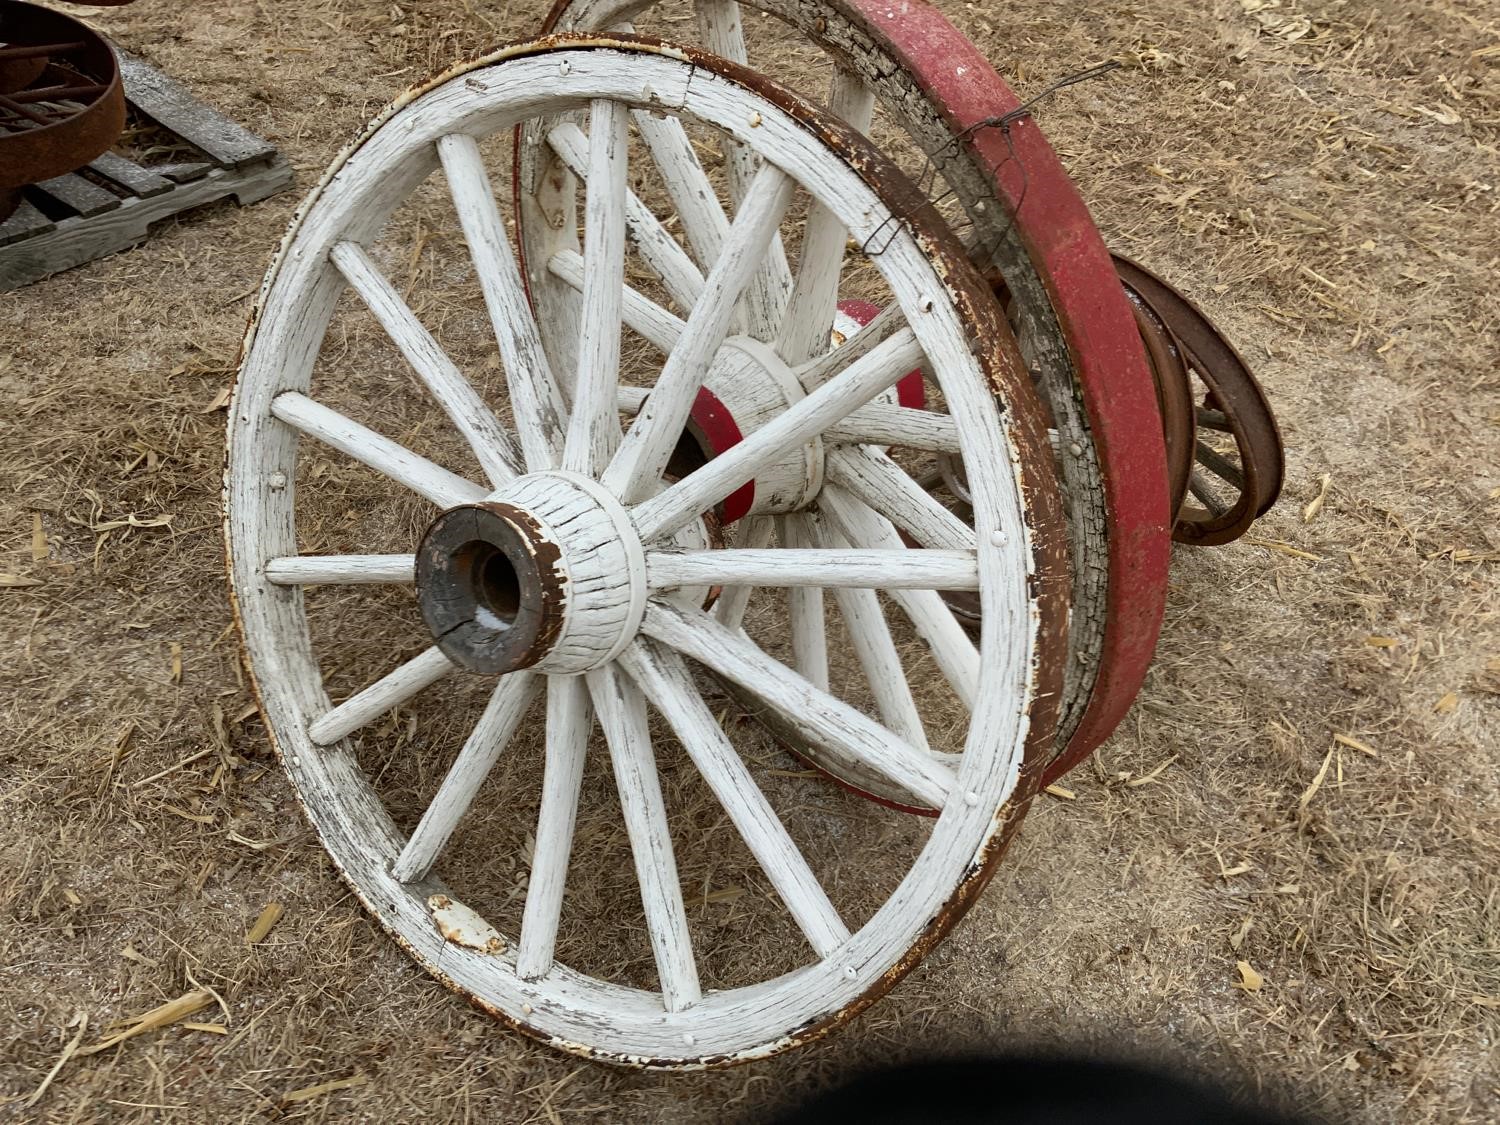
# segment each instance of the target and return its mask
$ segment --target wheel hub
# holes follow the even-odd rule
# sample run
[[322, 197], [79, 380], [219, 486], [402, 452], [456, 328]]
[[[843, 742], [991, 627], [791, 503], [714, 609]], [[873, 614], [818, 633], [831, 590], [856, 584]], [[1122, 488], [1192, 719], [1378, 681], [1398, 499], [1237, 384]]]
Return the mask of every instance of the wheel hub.
[[426, 530], [416, 555], [416, 582], [420, 608], [439, 648], [455, 663], [473, 672], [493, 674], [532, 668], [555, 674], [579, 674], [615, 658], [638, 632], [647, 594], [643, 549], [625, 509], [598, 484], [570, 473], [548, 472], [521, 477], [491, 499], [446, 510]]
[[[748, 337], [735, 335], [726, 340], [703, 382], [689, 419], [688, 433], [705, 459], [717, 457], [785, 412], [806, 394], [795, 373], [770, 346]], [[823, 483], [823, 443], [816, 441], [789, 451], [724, 500], [720, 514], [725, 525], [750, 515], [781, 514], [802, 509], [815, 498]], [[831, 337], [837, 347], [875, 318], [881, 310], [868, 302], [847, 300], [840, 302]], [[912, 372], [875, 401], [921, 409], [926, 404], [921, 371]]]

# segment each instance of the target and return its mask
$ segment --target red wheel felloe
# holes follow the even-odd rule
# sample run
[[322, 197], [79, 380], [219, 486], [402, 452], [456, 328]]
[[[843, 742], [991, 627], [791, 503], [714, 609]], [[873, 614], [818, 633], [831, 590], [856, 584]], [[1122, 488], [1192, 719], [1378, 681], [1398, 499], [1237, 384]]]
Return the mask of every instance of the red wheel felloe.
[[992, 172], [995, 193], [1013, 215], [1013, 227], [1046, 285], [1074, 365], [1099, 459], [1109, 520], [1107, 616], [1094, 687], [1081, 720], [1043, 776], [1048, 783], [1076, 765], [1106, 739], [1132, 705], [1153, 656], [1165, 606], [1172, 523], [1165, 449], [1155, 388], [1131, 307], [1119, 285], [1109, 253], [1080, 196], [1035, 121], [1024, 117], [1004, 129], [981, 126], [1018, 108], [1020, 101], [980, 52], [936, 10], [916, 2], [891, 5], [879, 0], [845, 0], [832, 6], [846, 8], [879, 35], [975, 162]]

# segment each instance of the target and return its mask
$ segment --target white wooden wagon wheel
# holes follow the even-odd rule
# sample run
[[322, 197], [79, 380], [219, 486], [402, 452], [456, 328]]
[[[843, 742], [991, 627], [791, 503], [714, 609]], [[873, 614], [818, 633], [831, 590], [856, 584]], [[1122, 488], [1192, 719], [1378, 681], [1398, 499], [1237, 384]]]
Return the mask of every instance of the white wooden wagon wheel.
[[[1025, 754], [1052, 741], [1067, 580], [1061, 515], [1042, 421], [1000, 312], [954, 242], [924, 220], [910, 184], [861, 140], [777, 88], [680, 50], [608, 37], [510, 47], [448, 73], [396, 103], [335, 165], [300, 213], [267, 280], [232, 404], [226, 495], [231, 582], [254, 682], [277, 750], [326, 849], [368, 909], [426, 969], [485, 1008], [558, 1047], [603, 1059], [650, 1066], [701, 1065], [762, 1056], [823, 1033], [882, 993], [953, 923], [983, 886], [1037, 781]], [[630, 158], [642, 120], [648, 130], [707, 127], [732, 137], [762, 161], [683, 321], [656, 311], [626, 278]], [[942, 551], [894, 547], [890, 522], [830, 483], [820, 466], [837, 449], [858, 449], [869, 405], [919, 361], [947, 400], [972, 491], [976, 522]], [[793, 368], [734, 335], [741, 294], [753, 293], [770, 241], [809, 205], [863, 241], [879, 228], [890, 236], [870, 265], [888, 289], [890, 331]], [[518, 124], [575, 122], [590, 186], [580, 213], [582, 293], [564, 320], [533, 319], [487, 167]], [[758, 584], [847, 600], [850, 633], [883, 702], [875, 718], [769, 653], [739, 626], [744, 590]], [[830, 755], [942, 811], [933, 821], [884, 814], [768, 762], [754, 727], [715, 715], [716, 678], [735, 684]], [[731, 362], [751, 380], [772, 378], [792, 402], [730, 454], [668, 482], [662, 478], [705, 374]], [[791, 958], [768, 969], [742, 955], [746, 925], [701, 942], [703, 907], [681, 872], [737, 847], [765, 889], [750, 905], [804, 940], [767, 943]], [[723, 547], [706, 514], [743, 483], [794, 453], [807, 474], [785, 516], [799, 526], [798, 545]], [[909, 683], [913, 646], [898, 648], [875, 589], [892, 591], [972, 699], [972, 715], [923, 714]], [[626, 386], [621, 324], [643, 315], [670, 340], [644, 387]], [[633, 867], [646, 969], [604, 964]], [[978, 589], [985, 615], [978, 645], [953, 630], [936, 590]], [[475, 872], [525, 833], [532, 855], [510, 898]], [[617, 826], [629, 858], [612, 866], [597, 840], [574, 847], [586, 822], [600, 839]], [[449, 208], [407, 247], [392, 235], [425, 207]], [[881, 816], [901, 824], [908, 846], [856, 838]], [[720, 811], [683, 811], [676, 799], [696, 785]], [[429, 273], [414, 271], [434, 239], [455, 250]], [[388, 339], [402, 367], [366, 352], [363, 333]], [[441, 280], [469, 294], [421, 302]], [[603, 790], [588, 780], [604, 762], [614, 780]], [[354, 689], [335, 704], [332, 682]]]

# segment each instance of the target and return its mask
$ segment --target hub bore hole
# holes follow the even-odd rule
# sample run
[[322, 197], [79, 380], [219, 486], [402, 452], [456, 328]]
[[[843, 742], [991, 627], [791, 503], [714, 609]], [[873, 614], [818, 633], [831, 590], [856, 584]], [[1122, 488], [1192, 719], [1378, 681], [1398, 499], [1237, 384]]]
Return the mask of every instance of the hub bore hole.
[[459, 552], [459, 572], [466, 574], [476, 607], [475, 619], [483, 626], [498, 631], [508, 630], [514, 625], [521, 603], [520, 581], [514, 565], [505, 553], [488, 542], [476, 541], [465, 545]]

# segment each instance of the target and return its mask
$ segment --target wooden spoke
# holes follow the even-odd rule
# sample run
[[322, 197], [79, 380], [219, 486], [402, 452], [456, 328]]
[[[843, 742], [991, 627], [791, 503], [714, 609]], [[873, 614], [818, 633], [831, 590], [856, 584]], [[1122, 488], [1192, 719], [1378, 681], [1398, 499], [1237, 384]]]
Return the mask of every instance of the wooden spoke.
[[551, 370], [477, 141], [467, 134], [454, 133], [438, 141], [438, 151], [491, 320], [504, 368], [518, 437], [529, 472], [554, 468], [560, 462], [566, 425], [566, 410], [561, 391]]
[[535, 697], [541, 681], [533, 673], [523, 670], [502, 677], [481, 717], [466, 741], [405, 847], [393, 864], [392, 873], [400, 882], [412, 882], [425, 877], [460, 821], [471, 805], [479, 789], [512, 737]]
[[687, 586], [742, 586], [954, 590], [977, 590], [979, 579], [977, 557], [974, 551], [855, 549], [844, 545], [811, 549], [735, 549], [707, 550], [663, 549], [646, 551], [647, 581], [652, 589], [670, 589]]
[[619, 444], [620, 429], [615, 400], [620, 361], [628, 142], [626, 109], [619, 103], [596, 99], [590, 110], [588, 185], [586, 203], [584, 263], [578, 368], [574, 382], [575, 395], [562, 468], [592, 477], [609, 461]]
[[[793, 663], [798, 672], [811, 684], [826, 692], [829, 686], [826, 619], [822, 587], [795, 586], [788, 589], [787, 596]], [[776, 519], [777, 537], [785, 548], [796, 549], [812, 546], [812, 539], [801, 514], [793, 514]]]
[[1194, 497], [1201, 502], [1211, 514], [1217, 517], [1228, 511], [1228, 505], [1215, 494], [1207, 478], [1204, 474], [1194, 470], [1191, 474], [1189, 480], [1189, 490]]
[[[839, 282], [849, 234], [832, 210], [816, 201], [811, 207], [804, 228], [803, 240], [795, 283], [776, 344], [777, 353], [790, 365], [797, 366], [824, 354], [831, 346], [831, 336], [839, 295]], [[874, 106], [873, 93], [855, 75], [838, 68], [832, 82], [828, 105], [834, 115], [863, 133], [869, 129]]]
[[936, 500], [884, 453], [870, 446], [843, 446], [830, 452], [826, 460], [827, 479], [843, 488], [926, 546], [941, 549], [973, 550], [976, 545], [974, 529]]
[[1245, 487], [1245, 479], [1241, 466], [1200, 440], [1195, 443], [1195, 458], [1197, 462], [1216, 476], [1230, 484], [1233, 488], [1243, 491]]
[[544, 976], [551, 968], [575, 830], [579, 793], [593, 717], [586, 681], [580, 676], [556, 676], [548, 681], [545, 772], [528, 888], [517, 956], [517, 973], [526, 980]]
[[[792, 287], [791, 273], [779, 234], [770, 243], [762, 267], [752, 279], [746, 293], [751, 333], [763, 341], [773, 341]], [[711, 53], [746, 66], [747, 57], [739, 4], [733, 0], [696, 0], [695, 7], [702, 44]], [[741, 207], [762, 164], [750, 149], [725, 135], [721, 142], [726, 161], [726, 172], [731, 199]]]
[[487, 494], [487, 490], [408, 450], [380, 434], [299, 393], [286, 391], [275, 398], [270, 411], [281, 421], [368, 466], [444, 508], [481, 499]]
[[[691, 309], [703, 291], [704, 278], [694, 262], [664, 227], [651, 210], [627, 186], [622, 198], [627, 232], [643, 260], [661, 277], [663, 286], [682, 309]], [[581, 129], [572, 123], [563, 123], [549, 134], [549, 143], [573, 173], [587, 184], [595, 173], [587, 156], [592, 139], [586, 139]]]
[[777, 711], [777, 720], [795, 729], [803, 739], [853, 768], [865, 767], [898, 784], [933, 808], [942, 809], [957, 782], [953, 771], [942, 757], [919, 750], [839, 699], [822, 690], [764, 652], [741, 633], [732, 632], [702, 612], [654, 600], [648, 604], [642, 631], [750, 692]]
[[951, 454], [960, 453], [956, 426], [950, 415], [917, 409], [872, 402], [851, 413], [847, 418], [830, 426], [824, 435], [825, 440], [856, 444], [871, 444], [881, 446], [900, 446], [906, 449]]
[[[858, 660], [864, 672], [882, 721], [896, 734], [919, 749], [930, 750], [923, 722], [877, 594], [874, 589], [834, 587], [834, 595]], [[847, 548], [847, 542], [820, 519], [809, 515], [805, 520], [819, 546], [832, 549]], [[974, 579], [977, 588], [977, 559], [971, 558], [975, 566]], [[914, 551], [915, 556], [928, 552]]]
[[265, 573], [267, 580], [278, 585], [324, 585], [411, 584], [414, 580], [414, 555], [392, 555], [291, 556], [276, 558], [267, 563]]
[[469, 444], [490, 483], [498, 488], [517, 476], [522, 462], [513, 440], [476, 391], [387, 280], [362, 246], [350, 240], [335, 244], [330, 258], [398, 347], [406, 360]]
[[861, 360], [907, 326], [903, 312], [898, 305], [892, 304], [884, 309], [868, 324], [833, 351], [796, 369], [796, 374], [805, 391], [810, 393], [848, 367]]
[[308, 724], [308, 734], [313, 743], [326, 746], [352, 733], [457, 669], [438, 648], [433, 646]]
[[[670, 353], [682, 336], [685, 326], [681, 319], [629, 286], [623, 289], [622, 315], [625, 323], [664, 354]], [[549, 262], [549, 271], [581, 294], [585, 272], [583, 257], [575, 252], [567, 251], [554, 255]]]
[[776, 457], [822, 433], [831, 425], [894, 384], [912, 368], [914, 358], [921, 350], [910, 330], [900, 332], [775, 419], [708, 463], [634, 509], [631, 514], [643, 540], [648, 541], [671, 533], [732, 493]]
[[665, 1007], [670, 1013], [688, 1008], [702, 998], [665, 808], [647, 725], [645, 701], [636, 685], [609, 665], [586, 674], [589, 690], [609, 747], [624, 818], [633, 853]]
[[639, 641], [623, 654], [620, 663], [670, 725], [819, 957], [828, 957], [849, 939], [849, 932], [803, 856], [700, 695], [685, 664], [677, 654], [652, 641]]
[[735, 302], [760, 263], [790, 201], [793, 184], [780, 170], [768, 164], [757, 176], [730, 231], [722, 255], [709, 274], [701, 300], [692, 308], [682, 340], [669, 356], [646, 407], [627, 434], [603, 478], [606, 487], [627, 502], [637, 502], [659, 480], [680, 437], [711, 360], [727, 336]]
[[702, 268], [709, 269], [719, 258], [730, 227], [729, 220], [680, 120], [673, 117], [657, 116], [648, 111], [633, 111], [632, 117], [660, 173], [667, 192], [681, 221], [687, 241]]
[[[940, 595], [932, 591], [892, 588], [889, 595], [902, 609], [927, 644], [940, 670], [965, 707], [972, 710], [977, 702], [980, 679], [980, 654], [974, 643]], [[894, 526], [862, 503], [834, 487], [826, 487], [820, 496], [820, 507], [829, 517], [847, 541], [867, 547], [895, 550], [905, 545]]]
[[[754, 586], [747, 584], [725, 585], [713, 608], [715, 619], [730, 629], [738, 630], [741, 626]], [[746, 551], [765, 548], [770, 542], [774, 524], [769, 516], [755, 515], [742, 522], [737, 539]]]

